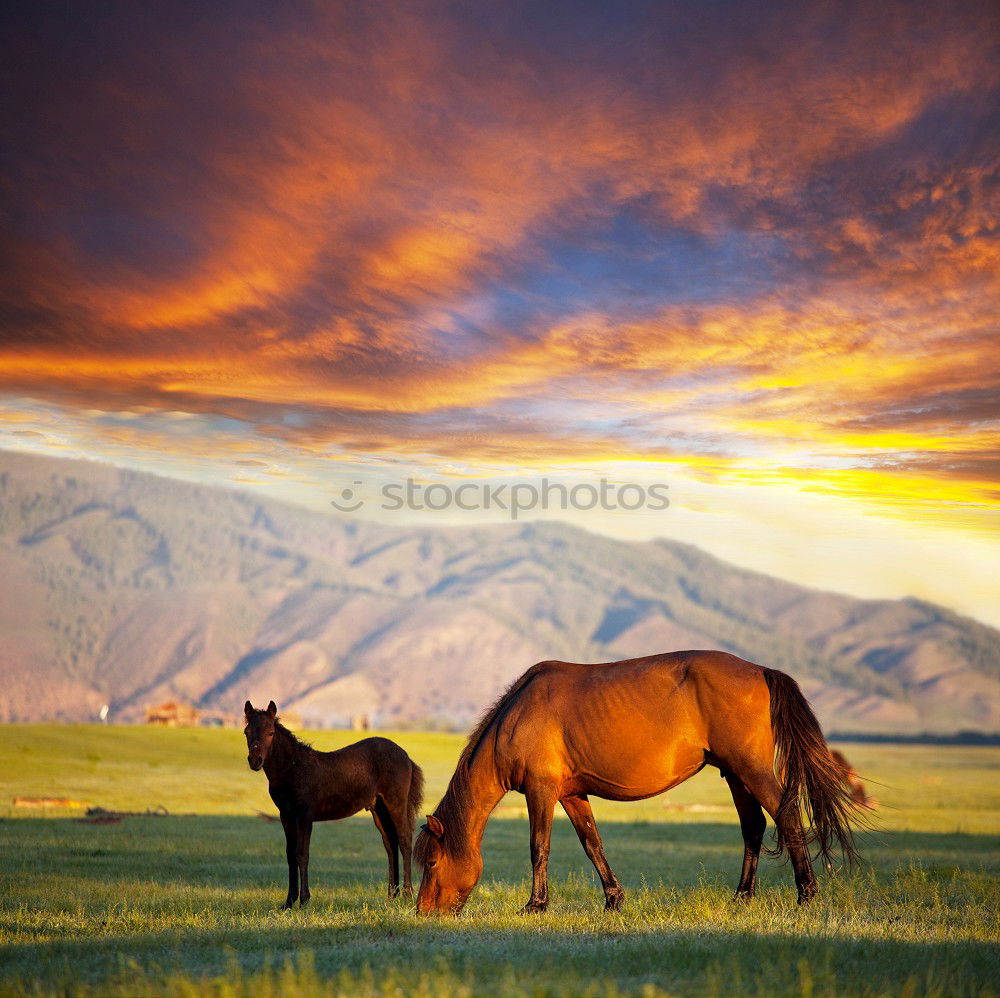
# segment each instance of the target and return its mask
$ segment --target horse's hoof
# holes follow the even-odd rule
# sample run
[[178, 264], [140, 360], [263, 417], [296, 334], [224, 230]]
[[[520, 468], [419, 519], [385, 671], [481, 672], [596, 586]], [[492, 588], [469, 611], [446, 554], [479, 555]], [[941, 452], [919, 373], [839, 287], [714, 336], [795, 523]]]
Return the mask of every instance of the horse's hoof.
[[624, 902], [624, 892], [620, 891], [619, 892], [606, 896], [605, 911], [618, 911], [621, 909]]
[[284, 911], [288, 911], [294, 909], [294, 902], [290, 901], [286, 901], [283, 905], [280, 910]]
[[750, 903], [754, 897], [754, 890], [737, 890], [734, 896], [733, 901], [736, 903], [745, 905]]
[[548, 904], [547, 902], [528, 902], [521, 910], [521, 914], [539, 914], [543, 913], [547, 910]]
[[799, 890], [798, 901], [799, 906], [804, 906], [809, 904], [818, 893], [818, 885], [812, 884]]

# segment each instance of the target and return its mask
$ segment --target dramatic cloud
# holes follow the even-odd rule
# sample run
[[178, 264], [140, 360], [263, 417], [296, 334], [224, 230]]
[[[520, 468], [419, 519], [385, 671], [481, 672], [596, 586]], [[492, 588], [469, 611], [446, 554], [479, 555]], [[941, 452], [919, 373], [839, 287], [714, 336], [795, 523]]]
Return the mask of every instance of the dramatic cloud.
[[[126, 432], [164, 452], [191, 440], [152, 416], [175, 411], [198, 414], [244, 448], [248, 440], [358, 458], [385, 454], [518, 467], [556, 461], [667, 460], [716, 479], [793, 482], [849, 498], [947, 499], [941, 517], [996, 501], [1000, 454], [1000, 369], [995, 361], [1000, 280], [997, 8], [989, 4], [514, 4], [214, 5], [175, 3], [155, 8], [123, 3], [65, 13], [31, 7], [5, 31], [0, 273], [0, 392], [75, 411], [136, 412], [127, 428], [95, 420], [109, 447]], [[215, 432], [200, 446], [234, 452]]]

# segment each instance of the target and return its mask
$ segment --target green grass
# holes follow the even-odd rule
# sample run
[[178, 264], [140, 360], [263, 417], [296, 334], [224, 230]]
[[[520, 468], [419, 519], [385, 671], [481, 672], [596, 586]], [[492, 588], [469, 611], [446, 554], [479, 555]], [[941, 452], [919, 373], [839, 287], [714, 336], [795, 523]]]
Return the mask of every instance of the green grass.
[[[762, 858], [760, 894], [750, 908], [730, 902], [743, 848], [726, 786], [708, 770], [664, 798], [628, 805], [595, 802], [610, 859], [629, 893], [622, 914], [604, 914], [599, 883], [565, 819], [554, 832], [550, 912], [538, 918], [517, 914], [528, 893], [527, 827], [522, 798], [511, 794], [487, 828], [484, 878], [460, 919], [417, 920], [409, 904], [384, 900], [384, 852], [368, 816], [318, 826], [312, 839], [312, 908], [281, 913], [285, 879], [281, 826], [255, 817], [256, 810], [273, 813], [262, 774], [249, 773], [240, 732], [43, 726], [0, 728], [0, 994], [187, 995], [428, 995], [449, 994], [988, 995], [997, 993], [1000, 854], [1000, 749], [848, 745], [847, 756], [878, 784], [877, 829], [861, 838], [866, 865], [856, 872], [821, 878], [822, 894], [807, 910], [798, 910], [788, 866]], [[69, 812], [34, 812], [10, 806], [16, 795], [71, 797], [110, 809], [146, 810], [163, 804], [172, 816], [132, 818], [107, 826], [74, 823]], [[426, 768], [430, 806], [442, 792], [463, 740], [453, 735], [404, 733], [394, 736]], [[317, 733], [316, 747], [328, 748], [354, 739], [349, 733]]]

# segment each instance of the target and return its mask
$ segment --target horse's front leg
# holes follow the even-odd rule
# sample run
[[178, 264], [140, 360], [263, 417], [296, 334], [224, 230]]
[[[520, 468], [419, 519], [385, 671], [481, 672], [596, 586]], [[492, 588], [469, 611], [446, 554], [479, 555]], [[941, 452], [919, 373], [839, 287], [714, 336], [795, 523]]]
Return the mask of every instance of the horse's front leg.
[[539, 913], [545, 911], [548, 905], [548, 891], [547, 868], [550, 847], [554, 808], [557, 795], [551, 787], [540, 785], [527, 790], [526, 795], [530, 827], [530, 842], [533, 877], [532, 893], [522, 912], [529, 913]]
[[297, 820], [294, 814], [281, 811], [280, 817], [286, 840], [286, 857], [288, 868], [288, 893], [283, 908], [287, 910], [293, 907], [299, 896], [299, 884], [298, 861], [297, 857], [298, 847]]
[[576, 831], [587, 856], [592, 862], [600, 877], [606, 900], [606, 911], [619, 910], [624, 899], [624, 892], [606, 858], [601, 837], [598, 831], [589, 800], [586, 795], [562, 797], [561, 803]]
[[308, 871], [310, 843], [313, 821], [306, 813], [298, 816], [297, 829], [297, 854], [298, 870], [301, 884], [300, 893], [300, 907], [304, 907], [308, 904], [311, 895], [309, 890]]

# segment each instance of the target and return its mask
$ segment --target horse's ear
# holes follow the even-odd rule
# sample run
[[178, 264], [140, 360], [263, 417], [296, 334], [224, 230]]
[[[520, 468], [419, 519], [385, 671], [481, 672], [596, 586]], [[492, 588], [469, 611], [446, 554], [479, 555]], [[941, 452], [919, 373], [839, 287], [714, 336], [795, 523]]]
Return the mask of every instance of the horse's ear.
[[252, 715], [254, 711], [251, 701], [248, 699], [245, 704], [244, 709], [245, 717], [249, 719]]
[[435, 815], [430, 814], [426, 816], [427, 822], [426, 826], [431, 835], [438, 839], [443, 839], [445, 832], [443, 824]]
[[277, 708], [275, 703], [272, 699], [268, 704], [267, 711], [268, 715], [273, 719], [277, 713]]

